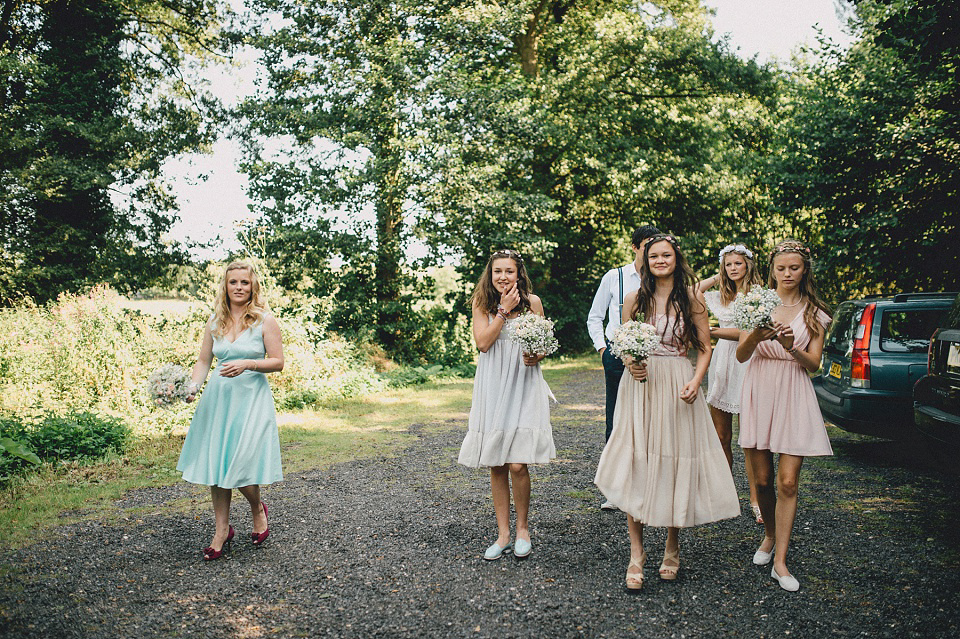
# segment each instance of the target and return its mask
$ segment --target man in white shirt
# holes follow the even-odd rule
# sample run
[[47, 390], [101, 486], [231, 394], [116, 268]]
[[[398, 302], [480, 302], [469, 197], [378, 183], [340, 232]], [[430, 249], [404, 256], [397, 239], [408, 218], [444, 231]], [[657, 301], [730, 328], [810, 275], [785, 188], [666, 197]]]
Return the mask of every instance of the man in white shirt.
[[[624, 369], [622, 361], [610, 353], [608, 347], [621, 323], [621, 309], [625, 295], [638, 289], [641, 283], [639, 271], [643, 257], [643, 248], [649, 238], [661, 233], [655, 226], [645, 225], [638, 228], [632, 235], [631, 242], [635, 257], [633, 262], [607, 272], [603, 277], [594, 298], [587, 320], [587, 327], [595, 349], [600, 352], [604, 369], [606, 386], [606, 418], [605, 441], [609, 439], [613, 425], [613, 418], [619, 385]], [[617, 507], [610, 502], [606, 501], [602, 504], [601, 509], [611, 510]], [[603, 318], [608, 315], [608, 320], [605, 330], [603, 324]]]

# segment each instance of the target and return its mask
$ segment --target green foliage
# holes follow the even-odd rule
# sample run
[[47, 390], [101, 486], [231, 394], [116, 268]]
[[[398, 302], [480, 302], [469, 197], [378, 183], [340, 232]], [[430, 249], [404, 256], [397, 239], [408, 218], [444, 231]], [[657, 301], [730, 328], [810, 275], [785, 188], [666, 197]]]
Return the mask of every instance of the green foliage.
[[[433, 100], [435, 144], [425, 150], [426, 162], [434, 174], [420, 195], [431, 214], [417, 229], [439, 250], [462, 256], [458, 266], [465, 282], [475, 282], [492, 250], [506, 246], [520, 250], [564, 348], [576, 351], [589, 345], [584, 323], [597, 284], [605, 270], [628, 260], [629, 235], [639, 224], [650, 223], [693, 240], [687, 243], [706, 254], [741, 235], [757, 233], [756, 214], [767, 204], [756, 178], [758, 161], [766, 149], [776, 86], [772, 74], [710, 42], [704, 10], [698, 2], [661, 2], [656, 5], [609, 1], [579, 5], [565, 2], [469, 3], [448, 15], [443, 69], [434, 79], [434, 89], [444, 97]], [[458, 305], [466, 312], [466, 289], [458, 297]]]
[[22, 421], [11, 416], [0, 416], [0, 486], [4, 485], [17, 476], [23, 475], [30, 469], [40, 464], [40, 460], [31, 449], [27, 437], [27, 430]]
[[31, 446], [39, 458], [46, 461], [96, 460], [111, 452], [121, 455], [125, 450], [131, 435], [131, 429], [119, 418], [97, 416], [88, 412], [63, 415], [47, 415], [27, 430], [27, 435]]
[[[186, 428], [194, 406], [182, 404], [168, 410], [155, 407], [143, 391], [148, 374], [163, 364], [174, 363], [191, 370], [196, 360], [204, 326], [211, 312], [199, 304], [186, 314], [149, 315], [125, 308], [115, 293], [99, 288], [89, 295], [61, 297], [58, 302], [41, 308], [30, 304], [0, 310], [0, 411], [29, 420], [48, 414], [88, 413], [125, 419], [139, 435], [163, 433]], [[278, 405], [292, 407], [373, 392], [387, 387], [366, 360], [363, 349], [334, 336], [323, 337], [301, 308], [274, 308], [284, 340], [285, 369], [269, 376]], [[302, 397], [315, 398], [306, 403]]]
[[221, 0], [93, 0], [82, 2], [67, 0], [6, 0], [0, 13], [0, 304], [27, 297], [43, 302], [56, 298], [60, 292], [85, 290], [101, 282], [111, 282], [116, 289], [130, 292], [160, 278], [166, 265], [186, 259], [182, 247], [171, 246], [164, 236], [175, 220], [173, 196], [158, 181], [163, 160], [177, 153], [201, 150], [215, 136], [216, 102], [207, 94], [195, 91], [186, 84], [189, 64], [211, 58], [223, 9]]
[[815, 63], [789, 85], [791, 98], [787, 121], [782, 131], [785, 154], [771, 176], [778, 181], [777, 199], [783, 210], [814, 210], [820, 219], [820, 267], [834, 299], [861, 294], [921, 290], [957, 290], [960, 286], [960, 226], [956, 212], [960, 179], [960, 80], [957, 75], [960, 54], [956, 3], [945, 0], [865, 0], [855, 4], [859, 38], [847, 52], [823, 46]]

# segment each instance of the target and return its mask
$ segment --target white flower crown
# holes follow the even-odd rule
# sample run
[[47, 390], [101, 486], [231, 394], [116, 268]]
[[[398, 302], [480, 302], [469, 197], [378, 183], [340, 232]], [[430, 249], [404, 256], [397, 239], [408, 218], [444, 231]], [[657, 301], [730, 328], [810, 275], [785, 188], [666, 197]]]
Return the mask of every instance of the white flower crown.
[[742, 244], [731, 244], [724, 247], [719, 253], [719, 259], [722, 265], [725, 254], [733, 252], [740, 253], [745, 255], [749, 258], [753, 259], [753, 252]]

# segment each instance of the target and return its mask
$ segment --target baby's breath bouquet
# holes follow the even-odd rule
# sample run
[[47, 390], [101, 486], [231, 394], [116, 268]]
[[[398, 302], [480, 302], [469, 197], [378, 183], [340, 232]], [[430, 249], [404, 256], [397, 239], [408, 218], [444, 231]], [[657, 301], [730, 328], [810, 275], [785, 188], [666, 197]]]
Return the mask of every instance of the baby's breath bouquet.
[[520, 345], [524, 354], [531, 355], [550, 355], [559, 348], [559, 343], [554, 334], [554, 322], [533, 312], [524, 313], [518, 320], [513, 333], [513, 340]]
[[[628, 320], [617, 329], [611, 347], [611, 353], [621, 358], [625, 355], [629, 355], [639, 362], [646, 360], [657, 346], [661, 344], [661, 337], [653, 325], [640, 321]], [[640, 383], [646, 383], [644, 378]]]
[[748, 331], [765, 326], [772, 323], [771, 312], [782, 303], [775, 290], [758, 286], [754, 286], [746, 293], [738, 293], [733, 304], [734, 321], [737, 328]]
[[165, 364], [155, 371], [148, 377], [145, 390], [149, 398], [157, 405], [163, 407], [171, 407], [177, 402], [185, 401], [191, 394], [195, 394], [196, 390], [192, 382], [190, 373], [181, 366], [173, 364]]

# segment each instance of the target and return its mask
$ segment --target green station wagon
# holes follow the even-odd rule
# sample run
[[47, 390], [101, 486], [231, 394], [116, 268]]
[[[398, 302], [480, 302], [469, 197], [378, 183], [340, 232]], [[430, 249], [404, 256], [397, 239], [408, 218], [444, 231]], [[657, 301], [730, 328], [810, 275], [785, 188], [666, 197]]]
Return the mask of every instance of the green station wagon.
[[833, 322], [825, 338], [821, 373], [814, 381], [819, 406], [826, 420], [847, 431], [893, 439], [899, 438], [914, 430], [912, 386], [927, 373], [927, 353], [931, 338], [949, 309], [956, 293], [913, 293], [884, 297], [871, 297], [843, 302], [835, 309]]

